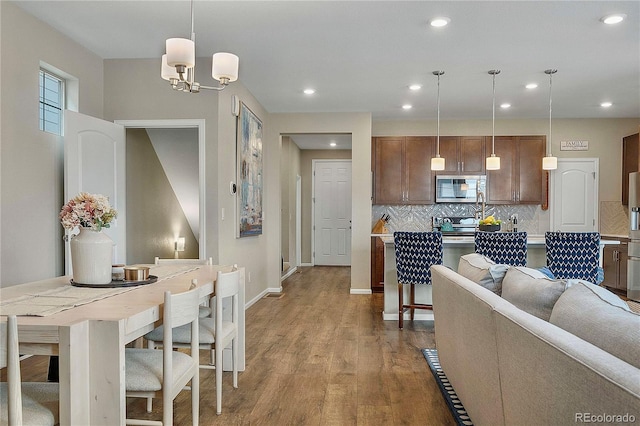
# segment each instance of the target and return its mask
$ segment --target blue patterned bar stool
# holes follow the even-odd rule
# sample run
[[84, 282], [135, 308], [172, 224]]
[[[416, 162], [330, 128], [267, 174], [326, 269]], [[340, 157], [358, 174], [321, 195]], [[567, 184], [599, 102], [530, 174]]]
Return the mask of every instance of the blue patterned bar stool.
[[[410, 309], [411, 320], [414, 320], [414, 309], [421, 309], [433, 310], [431, 304], [419, 304], [415, 302], [415, 285], [431, 285], [431, 274], [430, 267], [435, 264], [442, 264], [443, 255], [442, 242], [442, 234], [438, 232], [395, 232], [394, 236], [398, 285], [399, 309], [399, 328], [403, 329], [403, 315], [406, 310]], [[404, 285], [410, 285], [410, 304], [404, 304], [404, 296], [403, 291]]]
[[517, 266], [526, 266], [527, 256], [527, 232], [491, 232], [477, 231], [475, 234], [475, 252], [483, 255], [489, 258], [496, 263]]
[[575, 233], [571, 232], [546, 232], [545, 237], [546, 259], [548, 267], [556, 278], [567, 279], [583, 279], [593, 283], [599, 284], [602, 280], [598, 279], [599, 271], [599, 254], [600, 234], [596, 232]]

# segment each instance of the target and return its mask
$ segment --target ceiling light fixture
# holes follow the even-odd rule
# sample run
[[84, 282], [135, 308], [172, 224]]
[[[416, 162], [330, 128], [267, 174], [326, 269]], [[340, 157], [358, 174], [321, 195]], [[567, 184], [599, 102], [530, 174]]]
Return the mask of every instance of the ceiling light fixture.
[[617, 24], [621, 22], [626, 18], [626, 14], [611, 14], [613, 15], [608, 15], [601, 18], [601, 21], [606, 24], [610, 25]]
[[488, 71], [488, 74], [492, 75], [493, 85], [493, 92], [492, 115], [492, 152], [490, 156], [486, 158], [486, 170], [500, 170], [500, 157], [495, 156], [495, 76], [502, 71], [496, 69]]
[[525, 86], [526, 89], [534, 89], [538, 87], [538, 84], [536, 83], [530, 83]]
[[309, 88], [305, 89], [304, 89], [303, 93], [307, 95], [311, 95], [316, 93], [315, 89]]
[[604, 108], [608, 108], [612, 106], [613, 104], [610, 102], [603, 102], [599, 105]]
[[511, 107], [511, 104], [507, 103], [504, 103], [499, 106], [503, 109], [507, 109]]
[[409, 89], [412, 91], [416, 91], [421, 89], [422, 87], [421, 85], [417, 84], [413, 84], [409, 86]]
[[451, 19], [447, 17], [438, 17], [431, 19], [429, 22], [432, 27], [436, 27], [438, 28], [443, 27], [447, 25], [451, 22]]
[[553, 170], [557, 169], [557, 158], [553, 156], [551, 152], [552, 134], [552, 75], [556, 73], [558, 69], [548, 69], [543, 72], [549, 75], [549, 134], [547, 140], [547, 153], [543, 160], [542, 166], [543, 170]]
[[195, 58], [194, 6], [191, 0], [191, 38], [171, 38], [166, 40], [166, 53], [162, 57], [161, 77], [169, 82], [174, 90], [192, 93], [199, 93], [201, 89], [222, 91], [230, 83], [236, 81], [238, 77], [239, 58], [235, 54], [223, 52], [215, 53], [212, 58], [212, 77], [219, 81], [220, 86], [216, 87], [204, 86], [195, 81]]
[[408, 110], [412, 108], [412, 105], [408, 104], [406, 104], [401, 107], [405, 110]]
[[431, 73], [437, 77], [437, 128], [436, 151], [436, 156], [431, 159], [431, 170], [440, 171], [445, 169], [445, 158], [440, 157], [439, 147], [440, 129], [440, 76], [446, 72], [438, 70]]
[[334, 141], [330, 142], [330, 144], [328, 144], [332, 147], [335, 147], [337, 145], [336, 142], [332, 142]]

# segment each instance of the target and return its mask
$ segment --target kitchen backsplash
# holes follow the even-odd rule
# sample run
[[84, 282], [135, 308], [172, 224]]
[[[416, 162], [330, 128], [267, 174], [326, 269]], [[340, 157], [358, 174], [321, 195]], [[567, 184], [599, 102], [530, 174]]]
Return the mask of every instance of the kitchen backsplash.
[[[374, 205], [372, 209], [372, 228], [383, 214], [388, 214], [390, 219], [387, 225], [388, 232], [401, 231], [431, 231], [432, 217], [453, 216], [467, 216], [472, 217], [476, 208], [474, 204], [434, 204], [432, 205]], [[518, 229], [526, 232], [530, 235], [542, 235], [550, 229], [550, 218], [549, 211], [543, 211], [539, 205], [487, 205], [485, 215], [491, 215], [506, 222], [514, 214], [518, 214]], [[608, 202], [601, 202], [599, 215], [600, 231], [601, 235], [616, 235], [623, 236], [628, 235], [629, 217], [627, 208], [622, 205], [620, 201]]]
[[[388, 214], [390, 219], [387, 225], [388, 232], [401, 231], [431, 231], [432, 217], [453, 216], [466, 216], [473, 217], [477, 206], [473, 204], [434, 204], [432, 205], [374, 205], [372, 211], [373, 226], [383, 214]], [[497, 219], [506, 221], [515, 213], [518, 217], [518, 229], [532, 235], [543, 235], [549, 228], [550, 221], [548, 211], [543, 211], [539, 205], [487, 205], [485, 209], [485, 216], [493, 215]]]

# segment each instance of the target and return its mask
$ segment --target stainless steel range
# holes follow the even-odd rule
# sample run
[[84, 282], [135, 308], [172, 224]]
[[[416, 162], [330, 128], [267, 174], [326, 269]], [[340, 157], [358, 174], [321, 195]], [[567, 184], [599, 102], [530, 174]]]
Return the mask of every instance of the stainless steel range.
[[473, 236], [476, 230], [478, 223], [478, 219], [471, 217], [432, 217], [432, 224], [433, 230], [442, 232], [443, 236], [449, 235], [452, 236]]
[[640, 172], [634, 172], [629, 174], [629, 206], [630, 220], [629, 235], [630, 241], [628, 245], [628, 256], [629, 256], [627, 269], [627, 297], [633, 300], [640, 301]]

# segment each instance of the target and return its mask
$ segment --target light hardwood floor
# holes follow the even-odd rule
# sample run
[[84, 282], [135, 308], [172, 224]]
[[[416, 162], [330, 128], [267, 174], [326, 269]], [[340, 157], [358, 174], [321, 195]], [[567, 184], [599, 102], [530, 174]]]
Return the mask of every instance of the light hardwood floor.
[[[419, 349], [435, 347], [433, 323], [424, 321], [405, 321], [404, 330], [400, 331], [396, 321], [382, 321], [383, 295], [350, 295], [350, 267], [306, 267], [284, 280], [282, 297], [265, 297], [246, 311], [246, 370], [240, 373], [238, 390], [232, 388], [231, 373], [226, 373], [223, 382], [223, 414], [215, 415], [215, 389], [214, 370], [201, 370], [201, 400], [200, 425], [451, 425], [455, 423]], [[33, 357], [23, 362], [23, 379], [46, 380], [46, 357]], [[185, 391], [174, 401], [176, 425], [191, 425], [189, 393]], [[129, 400], [128, 413], [139, 418], [161, 418], [161, 401], [154, 401], [154, 413], [146, 416], [144, 400]], [[203, 362], [209, 355], [202, 352]]]

